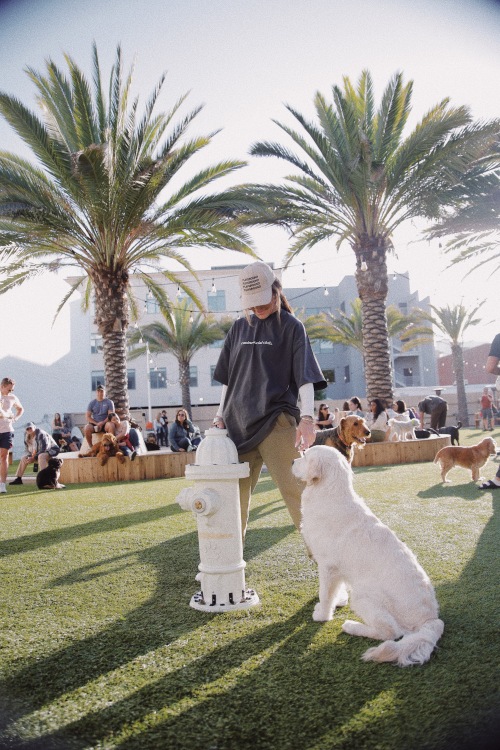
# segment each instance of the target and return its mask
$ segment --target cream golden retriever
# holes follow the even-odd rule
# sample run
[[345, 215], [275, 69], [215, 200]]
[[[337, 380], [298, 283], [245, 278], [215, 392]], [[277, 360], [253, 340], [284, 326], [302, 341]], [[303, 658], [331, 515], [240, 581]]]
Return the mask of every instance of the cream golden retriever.
[[435, 456], [434, 463], [439, 463], [441, 467], [441, 475], [443, 483], [452, 481], [447, 479], [447, 475], [452, 468], [459, 466], [470, 470], [472, 475], [472, 480], [477, 481], [481, 479], [479, 470], [485, 465], [491, 455], [496, 455], [497, 446], [495, 442], [491, 437], [487, 437], [475, 446], [463, 447], [465, 446], [448, 446], [441, 449]]
[[331, 620], [344, 581], [351, 593], [351, 608], [364, 622], [346, 620], [341, 628], [347, 633], [385, 641], [378, 646], [367, 650], [363, 656], [364, 661], [394, 662], [402, 666], [424, 663], [429, 659], [444, 629], [444, 624], [438, 617], [438, 606], [432, 584], [410, 549], [385, 525], [376, 517], [354, 491], [350, 466], [340, 453], [326, 446], [315, 446], [294, 462], [293, 474], [307, 484], [302, 494], [302, 534], [318, 565], [319, 577], [319, 603], [315, 606], [313, 619], [317, 621]]

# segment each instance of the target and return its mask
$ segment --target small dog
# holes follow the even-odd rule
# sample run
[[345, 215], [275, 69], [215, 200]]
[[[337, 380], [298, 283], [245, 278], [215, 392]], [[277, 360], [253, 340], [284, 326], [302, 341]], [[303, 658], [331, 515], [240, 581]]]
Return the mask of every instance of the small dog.
[[63, 461], [62, 459], [55, 457], [49, 459], [47, 467], [39, 471], [36, 477], [36, 484], [38, 489], [61, 489], [65, 488], [65, 485], [59, 483], [60, 471]]
[[352, 463], [353, 455], [352, 446], [355, 444], [363, 448], [371, 432], [363, 418], [354, 415], [350, 415], [341, 419], [338, 427], [317, 431], [314, 446], [320, 445], [324, 445], [335, 448], [346, 458], [349, 463]]
[[368, 649], [363, 656], [364, 661], [394, 662], [402, 666], [424, 663], [429, 659], [444, 629], [444, 624], [438, 617], [438, 606], [432, 584], [410, 549], [372, 513], [361, 498], [355, 494], [352, 483], [352, 472], [348, 463], [340, 453], [326, 446], [316, 446], [306, 451], [303, 457], [295, 460], [292, 469], [295, 476], [306, 483], [302, 496], [302, 534], [318, 565], [319, 577], [319, 601], [312, 616], [315, 621], [331, 620], [344, 582], [351, 591], [351, 607], [364, 622], [346, 620], [341, 628], [347, 633], [385, 641], [377, 647]]
[[456, 426], [448, 426], [442, 427], [438, 429], [437, 434], [442, 435], [450, 434], [452, 446], [456, 445], [460, 445], [459, 440], [459, 430], [462, 426], [462, 422], [458, 421]]
[[457, 465], [470, 470], [474, 482], [480, 480], [479, 470], [484, 466], [491, 455], [496, 455], [497, 446], [495, 442], [491, 437], [487, 437], [475, 446], [466, 447], [448, 446], [441, 449], [435, 456], [434, 463], [440, 463], [441, 467], [441, 476], [443, 482], [451, 482], [447, 478], [448, 472]]
[[123, 453], [119, 448], [117, 440], [115, 436], [109, 433], [105, 433], [101, 441], [93, 446], [89, 452], [85, 454], [79, 453], [79, 457], [93, 457], [97, 456], [100, 460], [100, 465], [103, 466], [107, 463], [110, 457], [116, 456], [116, 457], [120, 463], [124, 463], [126, 459]]
[[403, 420], [399, 420], [394, 418], [387, 421], [390, 428], [389, 439], [390, 441], [394, 440], [399, 441], [405, 441], [409, 438], [412, 439], [416, 439], [415, 428], [419, 426], [420, 423], [418, 419], [414, 418]]

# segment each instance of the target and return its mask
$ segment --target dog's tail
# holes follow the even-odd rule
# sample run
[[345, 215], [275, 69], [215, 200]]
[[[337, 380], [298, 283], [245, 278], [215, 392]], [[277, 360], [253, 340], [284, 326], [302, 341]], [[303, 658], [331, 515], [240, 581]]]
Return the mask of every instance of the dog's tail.
[[387, 662], [394, 662], [401, 666], [407, 666], [424, 663], [429, 660], [434, 649], [444, 630], [444, 622], [440, 619], [427, 620], [422, 627], [414, 633], [408, 634], [398, 641], [388, 640], [376, 647], [368, 649], [362, 656], [364, 661]]
[[462, 423], [461, 421], [457, 421], [457, 426], [456, 424], [457, 429], [460, 429], [462, 427]]

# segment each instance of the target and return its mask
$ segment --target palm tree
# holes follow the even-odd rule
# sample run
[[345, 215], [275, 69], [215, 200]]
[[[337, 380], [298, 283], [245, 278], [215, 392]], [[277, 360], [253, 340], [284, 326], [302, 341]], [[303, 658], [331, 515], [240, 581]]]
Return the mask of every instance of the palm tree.
[[287, 177], [283, 184], [256, 186], [253, 191], [269, 208], [261, 213], [260, 223], [285, 226], [292, 234], [292, 245], [286, 257], [287, 264], [302, 252], [322, 241], [335, 237], [338, 247], [344, 241], [348, 242], [355, 254], [357, 287], [362, 306], [362, 328], [368, 398], [392, 399], [391, 361], [385, 310], [388, 287], [387, 256], [393, 249], [393, 232], [405, 221], [418, 217], [436, 219], [463, 193], [462, 186], [481, 173], [481, 159], [492, 150], [499, 127], [499, 122], [473, 123], [468, 107], [451, 107], [447, 98], [432, 108], [405, 138], [403, 132], [411, 111], [412, 82], [404, 83], [402, 73], [396, 73], [387, 86], [377, 111], [375, 107], [371, 75], [364, 71], [356, 89], [346, 76], [343, 89], [333, 86], [331, 104], [318, 92], [314, 100], [317, 122], [310, 121], [288, 104], [287, 109], [301, 127], [297, 130], [281, 122], [275, 122], [298, 149], [297, 153], [277, 142], [258, 142], [250, 149], [253, 155], [279, 158], [291, 164], [298, 172]]
[[460, 203], [458, 207], [441, 221], [430, 228], [427, 233], [430, 238], [444, 238], [452, 235], [445, 248], [445, 252], [453, 256], [451, 265], [468, 261], [478, 261], [468, 273], [480, 267], [489, 266], [492, 275], [500, 269], [500, 173], [493, 172], [482, 176]]
[[458, 412], [458, 418], [464, 426], [469, 426], [468, 411], [465, 387], [464, 373], [463, 346], [462, 342], [465, 331], [470, 327], [481, 323], [481, 318], [475, 318], [478, 311], [484, 303], [483, 301], [470, 311], [461, 303], [452, 307], [448, 306], [439, 308], [431, 305], [432, 313], [423, 312], [423, 316], [430, 322], [443, 334], [449, 339], [451, 346], [452, 358], [457, 390]]
[[173, 307], [163, 310], [164, 322], [158, 321], [151, 323], [141, 329], [134, 329], [129, 336], [130, 345], [142, 344], [130, 350], [129, 357], [133, 359], [145, 353], [146, 349], [145, 341], [151, 354], [163, 352], [171, 353], [178, 359], [179, 375], [179, 382], [181, 386], [182, 404], [191, 417], [192, 409], [190, 390], [190, 363], [193, 356], [197, 351], [214, 342], [223, 339], [233, 321], [229, 320], [218, 321], [214, 316], [193, 312], [193, 302], [189, 300], [181, 300]]
[[28, 75], [36, 87], [41, 119], [14, 97], [0, 92], [0, 112], [31, 149], [40, 166], [10, 153], [0, 152], [0, 262], [4, 278], [0, 284], [0, 294], [43, 272], [76, 267], [79, 274], [59, 307], [78, 289], [83, 291], [84, 306], [88, 306], [93, 296], [96, 323], [102, 336], [105, 376], [108, 391], [119, 412], [128, 411], [126, 335], [130, 319], [136, 311], [130, 281], [132, 272], [138, 276], [164, 309], [169, 303], [162, 286], [149, 273], [159, 273], [185, 290], [185, 284], [163, 266], [164, 259], [173, 259], [190, 272], [193, 268], [181, 251], [198, 246], [236, 250], [253, 255], [246, 234], [233, 219], [242, 204], [237, 190], [201, 194], [217, 179], [231, 174], [245, 163], [227, 160], [188, 174], [185, 182], [178, 181], [187, 163], [211, 142], [213, 134], [185, 139], [186, 129], [202, 108], [198, 107], [173, 124], [185, 97], [181, 97], [167, 113], [154, 114], [165, 76], [161, 77], [139, 118], [138, 99], [131, 97], [132, 70], [124, 77], [120, 47], [106, 86], [103, 78], [95, 44], [93, 48], [93, 77], [91, 83], [69, 55], [65, 55], [68, 77], [49, 59], [45, 75], [28, 68]]
[[[313, 340], [325, 340], [357, 349], [365, 359], [365, 351], [363, 341], [362, 312], [362, 301], [358, 298], [351, 303], [352, 314], [348, 315], [342, 311], [338, 311], [338, 317], [329, 312], [325, 312], [306, 318], [304, 324], [309, 337]], [[432, 341], [433, 335], [432, 328], [425, 325], [423, 312], [417, 307], [408, 314], [403, 314], [395, 305], [389, 305], [386, 310], [388, 337], [391, 339], [396, 338], [401, 342], [401, 351], [407, 351], [419, 345]]]

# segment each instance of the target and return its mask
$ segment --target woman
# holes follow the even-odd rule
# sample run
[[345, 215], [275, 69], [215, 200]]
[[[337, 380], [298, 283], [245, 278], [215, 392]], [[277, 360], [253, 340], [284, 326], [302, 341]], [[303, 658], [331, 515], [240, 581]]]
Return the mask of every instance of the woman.
[[15, 385], [15, 381], [8, 377], [4, 377], [0, 384], [0, 493], [3, 494], [7, 492], [6, 487], [6, 482], [8, 470], [8, 461], [9, 451], [13, 448], [14, 434], [13, 424], [22, 416], [24, 409], [18, 398], [13, 393]]
[[71, 441], [71, 432], [67, 428], [61, 417], [60, 413], [55, 412], [52, 422], [52, 436], [57, 443], [59, 444], [61, 440], [67, 441], [65, 442]]
[[190, 452], [195, 450], [189, 435], [194, 432], [194, 428], [188, 417], [187, 411], [183, 409], [179, 409], [174, 420], [169, 429], [169, 439], [171, 450], [174, 452]]
[[[242, 305], [246, 316], [236, 320], [227, 335], [213, 377], [223, 385], [220, 404], [214, 422], [215, 427], [226, 428], [238, 451], [240, 461], [250, 463], [250, 476], [240, 480], [240, 497], [242, 534], [244, 539], [247, 525], [251, 494], [257, 482], [264, 462], [281, 493], [295, 525], [299, 530], [301, 519], [300, 504], [302, 487], [292, 474], [292, 461], [300, 455], [296, 447], [308, 448], [315, 440], [314, 417], [314, 390], [325, 389], [326, 383], [314, 356], [303, 324], [294, 317], [280, 283], [267, 263], [258, 261], [242, 269], [239, 277]], [[300, 395], [300, 410], [297, 404]]]
[[353, 415], [358, 416], [364, 418], [365, 414], [361, 407], [361, 403], [359, 398], [354, 396], [350, 399], [348, 403], [349, 411], [349, 415]]
[[371, 413], [366, 420], [371, 431], [371, 442], [384, 442], [387, 434], [389, 430], [388, 425], [388, 415], [385, 409], [385, 406], [381, 399], [377, 398], [371, 399], [370, 406]]
[[318, 416], [315, 423], [317, 429], [321, 430], [326, 429], [333, 427], [334, 419], [334, 415], [331, 413], [327, 404], [321, 404], [318, 411]]
[[132, 428], [128, 420], [122, 419], [114, 412], [109, 413], [109, 421], [106, 423], [104, 432], [115, 435], [118, 442], [120, 449], [126, 456], [130, 456], [132, 462], [137, 456], [138, 441], [135, 432]]
[[394, 401], [393, 407], [396, 413], [396, 419], [401, 420], [406, 420], [416, 418], [415, 412], [410, 408], [406, 406], [405, 402], [401, 400]]

